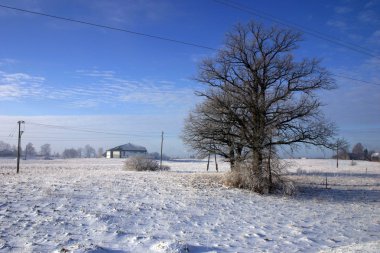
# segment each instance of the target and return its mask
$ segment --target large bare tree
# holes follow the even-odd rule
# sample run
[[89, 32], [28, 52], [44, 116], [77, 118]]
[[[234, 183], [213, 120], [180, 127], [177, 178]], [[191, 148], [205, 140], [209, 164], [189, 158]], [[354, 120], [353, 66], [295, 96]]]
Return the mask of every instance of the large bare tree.
[[[228, 122], [233, 123], [230, 129], [235, 129], [229, 137], [234, 138], [238, 132], [239, 143], [243, 143], [245, 148], [250, 149], [251, 161], [248, 175], [258, 183], [254, 186], [254, 190], [262, 192], [271, 187], [272, 183], [265, 162], [276, 146], [285, 145], [295, 146], [300, 144], [323, 145], [327, 146], [330, 138], [334, 133], [334, 126], [325, 119], [320, 110], [321, 103], [316, 94], [317, 90], [334, 88], [334, 81], [328, 71], [320, 66], [320, 61], [316, 59], [310, 59], [296, 60], [292, 52], [296, 49], [301, 38], [300, 34], [291, 30], [274, 27], [266, 27], [253, 21], [245, 25], [238, 25], [227, 36], [225, 47], [218, 52], [214, 57], [203, 60], [199, 67], [199, 73], [196, 79], [208, 87], [205, 91], [199, 93], [206, 98], [202, 106], [210, 103], [216, 105], [224, 111], [221, 115], [228, 115]], [[199, 110], [194, 112], [199, 115]]]

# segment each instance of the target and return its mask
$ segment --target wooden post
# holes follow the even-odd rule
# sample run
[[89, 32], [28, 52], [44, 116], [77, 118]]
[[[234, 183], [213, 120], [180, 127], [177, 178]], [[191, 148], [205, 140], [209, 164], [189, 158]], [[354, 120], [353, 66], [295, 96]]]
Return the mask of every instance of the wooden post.
[[209, 170], [210, 156], [211, 154], [209, 153], [208, 157], [207, 168], [207, 172]]
[[338, 141], [337, 140], [336, 154], [336, 168], [338, 168], [338, 153], [339, 149], [338, 145]]
[[162, 130], [161, 141], [161, 148], [160, 163], [160, 171], [162, 168], [162, 162], [163, 148], [164, 133]]
[[16, 172], [19, 173], [19, 167], [20, 161], [21, 149], [20, 151], [21, 145], [21, 138], [23, 131], [21, 131], [21, 124], [26, 122], [22, 121], [19, 121], [17, 122], [18, 124], [18, 144], [17, 161], [17, 168]]
[[216, 170], [218, 173], [218, 165], [216, 157], [216, 153], [214, 153], [215, 161]]

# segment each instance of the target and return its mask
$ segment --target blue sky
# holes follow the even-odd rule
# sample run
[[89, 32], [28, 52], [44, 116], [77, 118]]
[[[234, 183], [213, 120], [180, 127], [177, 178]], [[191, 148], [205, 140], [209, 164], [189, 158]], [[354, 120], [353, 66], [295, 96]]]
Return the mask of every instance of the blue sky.
[[[146, 146], [149, 151], [159, 151], [161, 130], [165, 132], [165, 152], [172, 155], [184, 155], [188, 153], [179, 138], [185, 116], [200, 100], [193, 93], [203, 87], [191, 79], [197, 74], [197, 65], [202, 58], [214, 55], [214, 51], [131, 34], [38, 16], [0, 8], [0, 140], [14, 144], [18, 141], [13, 133], [18, 120], [26, 120], [23, 143], [32, 142], [37, 147], [49, 142], [54, 150], [59, 151], [66, 147], [79, 147], [88, 143], [93, 146], [107, 148], [129, 142]], [[273, 1], [248, 1], [236, 0], [239, 6], [269, 15], [280, 20], [302, 26], [331, 38], [353, 44], [354, 50], [305, 34], [299, 49], [295, 53], [298, 58], [315, 57], [322, 59], [322, 64], [336, 75], [338, 89], [320, 94], [325, 105], [324, 111], [329, 118], [337, 123], [341, 136], [347, 138], [352, 145], [359, 141], [370, 149], [380, 150], [380, 1]], [[219, 48], [223, 45], [225, 34], [238, 22], [245, 23], [252, 19], [273, 26], [273, 21], [251, 13], [229, 7], [212, 0], [194, 1], [140, 0], [131, 1], [123, 0], [64, 1], [54, 0], [0, 0], [0, 4], [124, 29], [198, 44], [213, 48]], [[51, 128], [37, 124], [45, 124], [122, 133], [126, 135], [112, 135]], [[371, 55], [356, 52], [359, 47], [367, 48]], [[310, 157], [317, 155], [316, 150], [301, 151]], [[370, 84], [339, 77], [345, 76], [366, 81]]]

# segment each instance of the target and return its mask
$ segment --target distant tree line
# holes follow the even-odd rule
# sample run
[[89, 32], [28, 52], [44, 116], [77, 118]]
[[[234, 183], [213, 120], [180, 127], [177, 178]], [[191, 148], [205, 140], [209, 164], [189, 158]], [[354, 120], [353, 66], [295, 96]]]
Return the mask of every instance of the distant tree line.
[[[26, 144], [25, 149], [21, 148], [21, 158], [26, 160], [27, 159], [39, 158], [43, 159], [62, 158], [66, 159], [73, 158], [100, 158], [105, 156], [104, 149], [100, 147], [96, 150], [92, 146], [88, 144], [83, 147], [75, 148], [65, 148], [61, 154], [57, 152], [53, 153], [52, 154], [51, 145], [47, 143], [42, 145], [39, 151], [37, 151], [33, 144], [30, 142]], [[0, 141], [0, 157], [17, 157], [17, 146], [13, 145], [13, 146], [5, 142]], [[152, 158], [150, 159], [160, 160], [161, 156], [157, 151], [152, 153], [148, 153], [147, 157]], [[170, 160], [170, 156], [163, 154], [162, 157], [163, 160]]]
[[376, 159], [372, 156], [377, 152], [374, 150], [368, 150], [363, 144], [359, 142], [360, 143], [356, 143], [350, 151], [348, 143], [343, 144], [345, 145], [337, 144], [338, 148], [338, 150], [337, 154], [333, 155], [334, 160], [336, 158], [343, 160], [365, 160], [370, 161], [375, 160], [377, 161], [379, 159]]
[[0, 157], [12, 157], [17, 156], [17, 147], [15, 145], [11, 146], [11, 145], [2, 141], [0, 141]]
[[[26, 144], [25, 148], [21, 148], [21, 158], [25, 159], [38, 158], [46, 159], [59, 158], [91, 158], [102, 157], [104, 152], [102, 147], [97, 150], [97, 151], [91, 146], [87, 144], [83, 147], [77, 148], [65, 148], [61, 155], [57, 152], [53, 153], [52, 154], [51, 145], [47, 143], [42, 145], [39, 151], [37, 151], [32, 142]], [[13, 146], [6, 142], [0, 141], [0, 157], [17, 157], [17, 146], [13, 145]]]

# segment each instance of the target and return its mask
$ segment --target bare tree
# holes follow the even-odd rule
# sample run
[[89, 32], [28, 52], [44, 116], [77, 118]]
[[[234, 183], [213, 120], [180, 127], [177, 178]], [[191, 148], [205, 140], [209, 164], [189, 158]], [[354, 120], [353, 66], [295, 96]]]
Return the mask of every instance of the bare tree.
[[85, 158], [92, 158], [96, 157], [96, 153], [94, 148], [88, 144], [84, 147], [84, 154]]
[[65, 159], [71, 158], [75, 158], [80, 157], [78, 152], [79, 151], [73, 148], [68, 148], [70, 149], [65, 149], [62, 154], [62, 157]]
[[37, 154], [35, 149], [32, 143], [29, 142], [26, 146], [25, 151], [25, 160], [29, 157], [33, 157]]
[[51, 155], [51, 148], [50, 144], [45, 144], [41, 146], [40, 149], [40, 153], [43, 157], [44, 156], [45, 159], [49, 159]]
[[11, 145], [2, 141], [0, 141], [0, 156], [6, 157], [7, 156], [15, 156], [17, 152], [12, 146], [11, 148]]
[[363, 160], [364, 158], [364, 148], [362, 144], [360, 143], [356, 143], [358, 144], [355, 144], [352, 150], [352, 159], [355, 160]]
[[[297, 62], [292, 54], [301, 38], [299, 33], [275, 27], [267, 28], [260, 24], [251, 22], [245, 26], [237, 25], [233, 31], [227, 34], [226, 46], [219, 51], [215, 57], [206, 59], [200, 64], [199, 73], [196, 79], [208, 87], [205, 91], [200, 93], [206, 100], [217, 104], [228, 111], [229, 121], [233, 123], [233, 128], [238, 129], [239, 137], [246, 148], [250, 149], [251, 161], [247, 175], [255, 182], [253, 190], [260, 192], [265, 192], [271, 189], [272, 183], [265, 162], [268, 158], [272, 148], [282, 145], [289, 145], [296, 148], [299, 144], [306, 144], [328, 146], [329, 138], [334, 135], [334, 125], [326, 120], [320, 110], [322, 104], [316, 95], [317, 90], [334, 88], [334, 81], [328, 71], [320, 66], [320, 61], [315, 59], [305, 59]], [[233, 101], [232, 106], [223, 99], [220, 99], [220, 94]], [[233, 133], [230, 137], [234, 138]]]
[[78, 158], [82, 158], [83, 156], [83, 148], [79, 147], [80, 148], [77, 148], [76, 152], [77, 150], [77, 156]]

